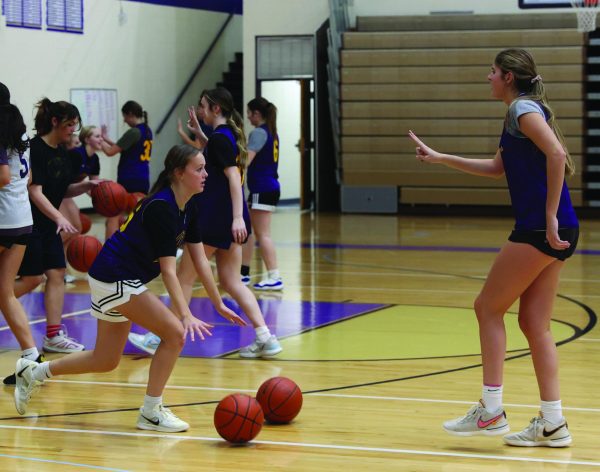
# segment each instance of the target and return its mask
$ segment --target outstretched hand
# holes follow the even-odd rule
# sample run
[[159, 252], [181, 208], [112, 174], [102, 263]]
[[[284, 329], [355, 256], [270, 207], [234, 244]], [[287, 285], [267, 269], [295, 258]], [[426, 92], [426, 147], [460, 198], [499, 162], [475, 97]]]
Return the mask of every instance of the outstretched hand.
[[232, 323], [241, 326], [246, 326], [247, 324], [245, 320], [240, 317], [234, 312], [225, 305], [223, 304], [220, 306], [215, 307], [219, 314], [223, 317], [228, 320]]
[[415, 143], [417, 145], [416, 150], [416, 158], [423, 162], [433, 163], [437, 163], [441, 161], [442, 154], [436, 151], [429, 147], [414, 134], [412, 130], [409, 130], [408, 135]]
[[210, 329], [214, 327], [211, 324], [204, 322], [193, 316], [187, 316], [182, 319], [183, 329], [184, 327], [184, 339], [186, 339], [189, 333], [191, 341], [195, 341], [195, 335], [197, 334], [200, 339], [202, 340], [206, 339], [204, 335], [212, 336]]
[[187, 128], [196, 135], [199, 136], [203, 133], [199, 122], [197, 116], [196, 112], [196, 108], [191, 105], [188, 109], [188, 114], [189, 118], [187, 122]]

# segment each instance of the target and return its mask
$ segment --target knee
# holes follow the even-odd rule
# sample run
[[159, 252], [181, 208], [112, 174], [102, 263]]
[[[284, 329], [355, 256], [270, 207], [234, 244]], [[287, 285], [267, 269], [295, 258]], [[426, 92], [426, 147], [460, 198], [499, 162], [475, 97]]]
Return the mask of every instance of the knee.
[[526, 316], [520, 313], [518, 320], [520, 329], [528, 340], [534, 339], [540, 336], [545, 332], [549, 331], [549, 326], [544, 324], [534, 317], [530, 316]]
[[475, 300], [473, 304], [473, 307], [478, 321], [481, 321], [483, 316], [484, 308], [484, 302], [483, 298], [480, 294]]
[[179, 351], [183, 349], [185, 343], [183, 327], [181, 326], [175, 326], [166, 333], [161, 337], [161, 342]]
[[241, 283], [241, 279], [238, 277], [234, 279], [227, 277], [222, 277], [224, 278], [220, 278], [219, 282], [222, 289], [226, 292], [230, 294], [237, 289], [239, 285], [243, 286]]
[[37, 287], [43, 282], [44, 278], [41, 274], [37, 276], [31, 276], [21, 277], [20, 281], [23, 285], [25, 292], [28, 292], [35, 289]]
[[111, 356], [107, 357], [99, 358], [95, 355], [94, 370], [100, 373], [110, 372], [116, 369], [120, 362], [120, 355], [118, 356]]

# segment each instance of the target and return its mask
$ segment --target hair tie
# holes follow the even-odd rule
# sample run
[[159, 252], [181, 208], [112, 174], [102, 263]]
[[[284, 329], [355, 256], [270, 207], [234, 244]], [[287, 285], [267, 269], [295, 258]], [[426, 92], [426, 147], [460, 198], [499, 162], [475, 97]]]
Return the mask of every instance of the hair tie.
[[532, 84], [539, 81], [542, 81], [542, 79], [541, 75], [537, 74], [539, 75], [536, 75], [533, 79], [532, 77], [531, 82]]

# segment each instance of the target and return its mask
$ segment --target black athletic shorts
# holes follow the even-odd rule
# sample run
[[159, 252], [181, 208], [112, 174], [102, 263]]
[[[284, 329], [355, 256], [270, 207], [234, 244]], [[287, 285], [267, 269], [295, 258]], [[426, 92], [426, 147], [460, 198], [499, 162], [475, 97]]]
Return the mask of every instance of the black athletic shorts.
[[280, 190], [275, 191], [255, 193], [250, 193], [248, 199], [248, 206], [250, 209], [267, 211], [274, 212], [278, 203], [280, 199]]
[[8, 249], [12, 247], [14, 244], [21, 245], [27, 245], [29, 239], [30, 233], [26, 233], [28, 234], [24, 234], [12, 236], [0, 236], [0, 245]]
[[19, 272], [20, 276], [32, 276], [44, 274], [47, 270], [54, 269], [64, 269], [66, 266], [65, 255], [62, 240], [59, 233], [57, 235], [55, 227], [40, 231], [35, 230], [31, 233]]
[[579, 234], [579, 228], [561, 228], [558, 232], [561, 240], [570, 242], [570, 247], [564, 250], [557, 250], [552, 248], [546, 239], [546, 230], [513, 230], [508, 239], [513, 242], [530, 244], [543, 253], [555, 258], [563, 261], [573, 255], [577, 245]]

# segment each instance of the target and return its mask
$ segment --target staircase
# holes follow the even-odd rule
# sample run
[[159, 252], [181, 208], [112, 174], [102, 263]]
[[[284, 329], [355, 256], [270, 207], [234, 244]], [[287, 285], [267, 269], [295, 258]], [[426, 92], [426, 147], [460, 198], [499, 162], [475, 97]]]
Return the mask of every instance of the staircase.
[[217, 86], [225, 88], [230, 91], [233, 97], [235, 109], [243, 116], [245, 115], [245, 105], [243, 101], [243, 53], [239, 52], [236, 52], [234, 61], [229, 63], [229, 67], [228, 71], [223, 73], [223, 77], [222, 81], [217, 83]]

